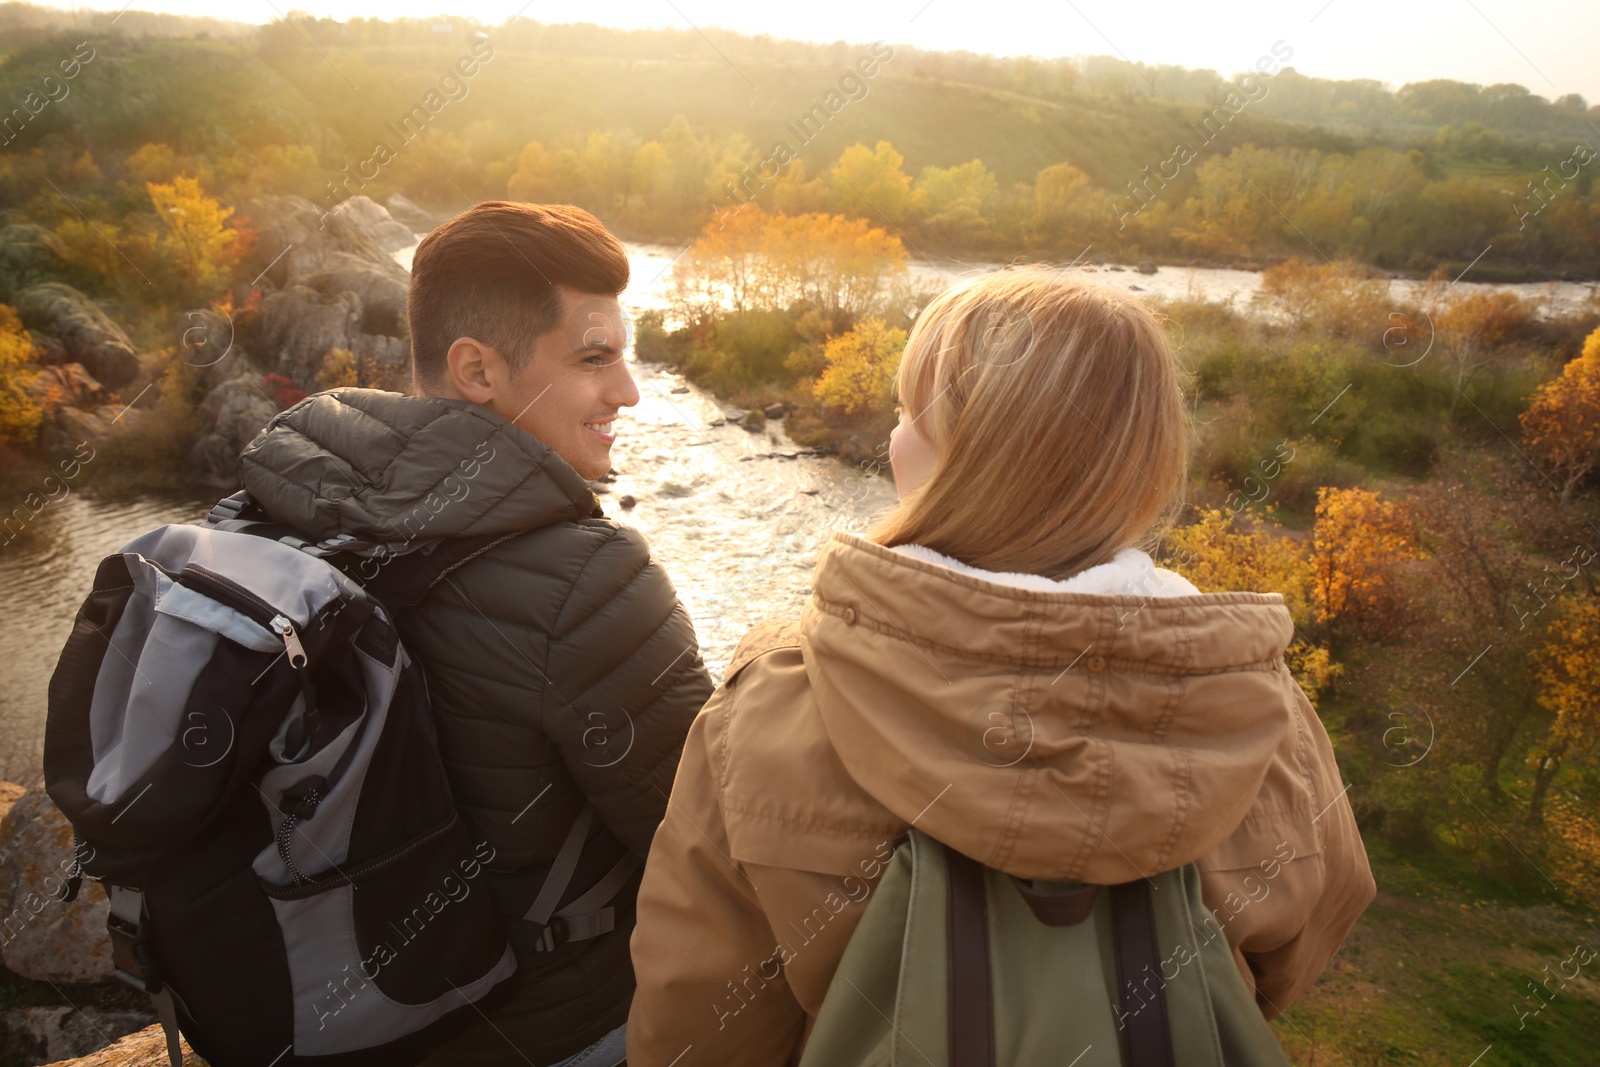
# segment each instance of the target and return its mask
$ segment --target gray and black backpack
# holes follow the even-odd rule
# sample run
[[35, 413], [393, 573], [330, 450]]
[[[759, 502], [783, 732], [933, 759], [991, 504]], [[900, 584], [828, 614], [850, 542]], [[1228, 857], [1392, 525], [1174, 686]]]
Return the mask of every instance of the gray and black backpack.
[[[479, 1003], [518, 968], [488, 887], [495, 850], [472, 839], [456, 812], [437, 746], [422, 673], [401, 645], [393, 617], [456, 567], [510, 535], [436, 541], [402, 553], [342, 537], [312, 545], [258, 517], [243, 493], [222, 501], [203, 525], [167, 525], [140, 536], [102, 562], [51, 680], [44, 757], [47, 792], [73, 825], [82, 874], [103, 881], [110, 898], [109, 926], [118, 978], [153, 996], [175, 1067], [182, 1063], [177, 1034], [217, 1067], [396, 1065], [420, 1062], [435, 1044], [478, 1017]], [[529, 919], [574, 939], [610, 929], [609, 897], [634, 869], [625, 862], [572, 905], [558, 910], [588, 820], [580, 818]]]

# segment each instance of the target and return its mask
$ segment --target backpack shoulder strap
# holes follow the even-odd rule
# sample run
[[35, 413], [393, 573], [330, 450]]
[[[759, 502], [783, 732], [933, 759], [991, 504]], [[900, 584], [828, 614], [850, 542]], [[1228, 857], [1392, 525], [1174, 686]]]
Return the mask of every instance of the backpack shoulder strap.
[[286, 524], [274, 522], [246, 490], [219, 500], [203, 524], [226, 532], [240, 532], [274, 539], [332, 564], [391, 611], [417, 605], [430, 588], [455, 569], [489, 549], [524, 532], [515, 531], [466, 537], [452, 537], [398, 544], [364, 541], [346, 533], [318, 542], [309, 542]]
[[184, 1059], [180, 1043], [179, 1008], [183, 1006], [175, 991], [162, 982], [151, 966], [146, 945], [147, 934], [143, 892], [131, 887], [107, 883], [106, 887], [109, 903], [107, 927], [112, 947], [116, 977], [126, 984], [148, 995], [156, 1009], [165, 1038], [170, 1067], [183, 1067]]
[[609, 904], [639, 866], [639, 859], [629, 851], [591, 888], [558, 912], [558, 906], [576, 871], [582, 850], [595, 816], [594, 806], [586, 803], [567, 835], [535, 900], [523, 918], [542, 929], [534, 951], [548, 951], [568, 941], [590, 939], [615, 929], [615, 911]]

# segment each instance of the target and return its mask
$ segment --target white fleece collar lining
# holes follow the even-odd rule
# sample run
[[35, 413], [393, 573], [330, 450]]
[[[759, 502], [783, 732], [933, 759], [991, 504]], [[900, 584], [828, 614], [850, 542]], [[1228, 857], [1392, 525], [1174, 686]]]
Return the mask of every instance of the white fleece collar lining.
[[1121, 550], [1109, 562], [1085, 569], [1067, 579], [1057, 580], [1034, 574], [989, 571], [974, 567], [924, 546], [908, 545], [891, 546], [892, 551], [986, 581], [1029, 591], [1164, 597], [1197, 595], [1201, 592], [1190, 582], [1175, 572], [1157, 567], [1147, 553], [1131, 547]]

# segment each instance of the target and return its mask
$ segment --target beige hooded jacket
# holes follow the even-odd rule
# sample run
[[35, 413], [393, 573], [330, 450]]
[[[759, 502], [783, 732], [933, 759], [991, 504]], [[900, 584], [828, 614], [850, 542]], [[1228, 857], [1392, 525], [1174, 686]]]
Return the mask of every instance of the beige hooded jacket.
[[656, 832], [640, 894], [632, 950], [638, 982], [627, 1031], [631, 1067], [793, 1063], [894, 844], [912, 825], [980, 862], [1018, 876], [1112, 884], [1198, 861], [1207, 905], [1269, 1018], [1285, 1008], [1316, 980], [1376, 891], [1325, 729], [1283, 662], [1293, 625], [1280, 594], [1198, 593], [1171, 572], [1155, 570], [1139, 593], [1115, 595], [1063, 591], [1045, 579], [982, 575], [919, 549], [890, 550], [854, 535], [837, 534], [823, 551], [799, 626], [766, 624], [746, 636], [720, 686], [690, 729], [666, 818]]

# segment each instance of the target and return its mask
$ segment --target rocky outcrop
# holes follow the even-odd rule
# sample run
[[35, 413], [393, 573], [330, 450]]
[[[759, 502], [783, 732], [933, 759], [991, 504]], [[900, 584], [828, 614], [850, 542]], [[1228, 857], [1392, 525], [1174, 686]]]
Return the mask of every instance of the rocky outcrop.
[[392, 217], [392, 212], [364, 196], [354, 196], [344, 201], [333, 210], [337, 214], [347, 214], [386, 250], [392, 252], [414, 243], [416, 239], [409, 225]]
[[402, 366], [408, 360], [404, 324], [408, 272], [390, 257], [390, 249], [411, 243], [411, 237], [397, 244], [399, 227], [382, 207], [362, 196], [350, 199], [329, 213], [319, 213], [311, 202], [299, 197], [267, 197], [252, 201], [248, 213], [262, 233], [255, 246], [262, 257], [279, 257], [270, 267], [261, 265], [274, 290], [262, 299], [257, 335], [250, 343], [264, 370], [280, 374], [307, 391], [320, 387], [315, 375], [327, 353], [340, 347], [389, 365]]
[[384, 273], [404, 286], [408, 275], [390, 256], [383, 243], [363, 219], [372, 217], [374, 212], [387, 216], [386, 210], [368, 200], [372, 211], [342, 209], [320, 212], [308, 199], [292, 196], [270, 196], [251, 200], [245, 212], [259, 231], [252, 255], [266, 272], [265, 278], [280, 290], [296, 283], [307, 283], [318, 274], [343, 267], [352, 269], [363, 268]]
[[23, 1064], [45, 1064], [90, 1054], [127, 1035], [141, 1031], [156, 1021], [153, 1013], [110, 1011], [92, 1007], [55, 1006], [14, 1009], [0, 1014], [0, 1056], [9, 1056]]
[[241, 365], [240, 373], [217, 386], [203, 400], [199, 410], [203, 429], [191, 452], [191, 461], [208, 483], [221, 488], [228, 488], [237, 485], [237, 462], [239, 454], [279, 409], [261, 387], [258, 375], [248, 366]]
[[109, 388], [115, 389], [134, 381], [141, 369], [139, 357], [126, 333], [110, 319], [102, 309], [81, 292], [60, 282], [46, 282], [25, 288], [16, 293], [14, 299], [19, 316], [27, 327], [56, 342], [42, 346], [41, 359], [46, 362], [76, 362]]
[[20, 223], [0, 227], [0, 302], [11, 302], [16, 292], [60, 275], [65, 250], [54, 232], [34, 224]]
[[415, 234], [425, 233], [431, 230], [442, 220], [424, 209], [400, 193], [395, 192], [384, 202], [392, 218], [408, 227]]
[[[168, 1061], [164, 1036], [161, 1027], [157, 1025], [146, 1028], [96, 1052], [78, 1059], [60, 1061], [47, 1067], [167, 1067]], [[183, 1054], [183, 1067], [208, 1067], [207, 1061], [193, 1052], [184, 1040], [181, 1045]]]
[[109, 398], [106, 388], [90, 374], [82, 364], [68, 362], [44, 366], [38, 376], [26, 387], [29, 394], [47, 415], [64, 405], [87, 409], [103, 405]]
[[105, 927], [109, 906], [103, 887], [85, 879], [75, 900], [67, 904], [58, 898], [73, 859], [71, 826], [43, 790], [34, 790], [16, 799], [0, 822], [0, 961], [7, 969], [26, 978], [54, 982], [84, 982], [113, 976], [109, 937]]
[[[258, 308], [233, 322], [208, 311], [193, 311], [185, 345], [194, 351], [190, 363], [202, 369], [202, 384], [207, 392], [199, 408], [203, 427], [190, 456], [205, 481], [218, 486], [235, 485], [238, 453], [281, 407], [280, 398], [320, 389], [319, 373], [328, 354], [338, 348], [350, 351], [358, 363], [403, 377], [410, 358], [405, 333], [405, 303], [409, 274], [389, 254], [415, 241], [408, 227], [394, 221], [385, 208], [364, 197], [354, 197], [325, 214], [304, 198], [273, 196], [251, 200], [246, 212], [260, 233], [253, 247], [262, 295]], [[263, 383], [277, 375], [293, 388], [270, 388]]]

